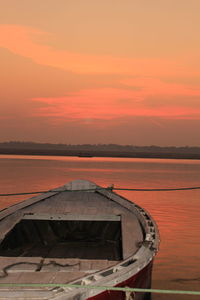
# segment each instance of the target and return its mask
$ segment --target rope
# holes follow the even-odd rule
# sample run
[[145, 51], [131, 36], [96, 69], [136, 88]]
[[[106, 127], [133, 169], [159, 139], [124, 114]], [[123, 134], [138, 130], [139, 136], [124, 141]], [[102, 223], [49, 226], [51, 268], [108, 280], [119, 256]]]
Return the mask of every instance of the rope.
[[[23, 261], [11, 264], [6, 266], [0, 270], [1, 273], [1, 270], [3, 274], [0, 274], [0, 279], [3, 278], [7, 277], [9, 274], [8, 272], [12, 267], [20, 265], [24, 265], [24, 264], [28, 265], [32, 265], [36, 267], [37, 267], [36, 270], [37, 272], [41, 270], [42, 267], [53, 265], [54, 266], [58, 266], [62, 267], [62, 268], [75, 266], [80, 264], [80, 262], [73, 264], [62, 264], [55, 262], [57, 261], [52, 260], [51, 259], [49, 263], [44, 263], [44, 259], [41, 259], [39, 263], [35, 263], [31, 262]], [[0, 285], [1, 287], [1, 282]]]
[[46, 193], [49, 191], [37, 191], [35, 192], [30, 192], [16, 193], [1, 194], [0, 195], [1, 196], [15, 196], [22, 195], [37, 194]]
[[[113, 287], [103, 286], [99, 286], [83, 285], [85, 286], [74, 284], [55, 284], [51, 283], [45, 284], [36, 284], [30, 283], [26, 284], [10, 283], [0, 283], [0, 287], [58, 287], [75, 288], [96, 289], [106, 291], [111, 291], [134, 292], [146, 292], [150, 293], [167, 294], [191, 295], [196, 295], [200, 296], [200, 291], [195, 291], [175, 290], [169, 290], [153, 289], [131, 288]], [[85, 190], [64, 190], [67, 192], [77, 192], [85, 191], [108, 190], [116, 190], [121, 191], [119, 190], [130, 191], [172, 191], [191, 190], [195, 190], [200, 189], [200, 187], [195, 187], [173, 188], [153, 189], [143, 188], [145, 189], [125, 188], [119, 188], [110, 187], [106, 188], [98, 188]], [[0, 196], [15, 196], [19, 195], [38, 194], [50, 192], [60, 192], [55, 190], [54, 190], [51, 190], [47, 191], [40, 191], [32, 192], [16, 193], [4, 194], [0, 194]], [[5, 276], [7, 272], [5, 272], [3, 277]]]
[[200, 187], [190, 187], [172, 188], [113, 188], [115, 187], [99, 188], [98, 187], [93, 189], [74, 190], [63, 190], [57, 191], [59, 190], [38, 191], [30, 192], [14, 193], [10, 193], [0, 194], [0, 197], [5, 196], [14, 196], [23, 195], [36, 194], [40, 194], [50, 192], [78, 192], [93, 191], [104, 190], [108, 190], [113, 191], [111, 190], [122, 191], [162, 191], [178, 191], [195, 190], [199, 190], [200, 188]]
[[119, 190], [134, 191], [174, 191], [189, 190], [195, 190], [200, 189], [200, 187], [184, 187], [182, 188], [156, 188], [158, 189], [154, 188], [156, 189], [144, 188], [139, 189], [135, 188], [113, 188], [113, 190]]
[[142, 292], [149, 293], [168, 294], [191, 295], [200, 295], [200, 291], [196, 291], [176, 290], [154, 289], [136, 288], [120, 287], [100, 286], [87, 285], [69, 284], [65, 284], [49, 283], [45, 284], [25, 283], [0, 283], [0, 287], [51, 287], [55, 288], [56, 287], [75, 288], [93, 289], [105, 291], [113, 291], [132, 292], [139, 292], [144, 293]]

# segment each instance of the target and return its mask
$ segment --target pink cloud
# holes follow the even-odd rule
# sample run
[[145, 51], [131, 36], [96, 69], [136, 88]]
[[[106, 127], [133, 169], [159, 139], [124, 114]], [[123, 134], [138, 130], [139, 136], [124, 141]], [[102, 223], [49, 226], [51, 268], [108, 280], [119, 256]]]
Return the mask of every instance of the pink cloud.
[[42, 39], [47, 37], [51, 39], [51, 34], [29, 27], [14, 25], [0, 25], [0, 29], [1, 33], [0, 38], [0, 46], [8, 49], [12, 52], [32, 59], [34, 61], [39, 64], [51, 66], [71, 71], [77, 73], [92, 74], [124, 74], [138, 76], [167, 76], [171, 75], [175, 76], [179, 75], [184, 76], [184, 74], [188, 76], [193, 75], [199, 75], [199, 70], [198, 72], [188, 66], [184, 67], [182, 61], [162, 59], [135, 58], [118, 57], [103, 55], [90, 55], [79, 53], [73, 53], [66, 50], [64, 51], [54, 49], [42, 43]]
[[[76, 93], [71, 93], [63, 97], [55, 98], [35, 98], [34, 101], [38, 101], [44, 104], [44, 106], [39, 108], [35, 113], [37, 115], [55, 118], [59, 118], [63, 121], [77, 119], [85, 120], [87, 119], [112, 120], [117, 118], [132, 117], [145, 117], [178, 118], [187, 118], [192, 116], [196, 118], [200, 119], [200, 107], [196, 108], [185, 104], [183, 105], [179, 105], [173, 104], [173, 106], [168, 104], [160, 106], [158, 105], [153, 107], [148, 104], [148, 98], [153, 88], [150, 84], [150, 89], [146, 88], [143, 90], [134, 90], [110, 89], [112, 88], [84, 90]], [[182, 89], [176, 88], [175, 96], [178, 95], [178, 90], [182, 94]], [[169, 88], [168, 93], [173, 96], [174, 91], [172, 87], [171, 94]], [[164, 96], [165, 89], [164, 88], [163, 94]], [[200, 95], [199, 91], [196, 95]]]
[[[90, 74], [111, 74], [112, 79], [107, 84], [111, 88], [87, 89], [83, 89], [77, 92], [67, 93], [67, 86], [65, 96], [53, 98], [49, 97], [43, 97], [33, 98], [32, 100], [40, 103], [40, 107], [31, 111], [32, 116], [48, 118], [51, 122], [71, 122], [80, 120], [86, 124], [90, 124], [95, 120], [105, 120], [114, 122], [117, 120], [128, 117], [140, 117], [174, 119], [200, 119], [200, 89], [191, 85], [179, 84], [164, 82], [161, 78], [165, 77], [176, 78], [177, 76], [182, 77], [197, 76], [200, 72], [193, 66], [185, 65], [181, 58], [168, 60], [164, 59], [141, 59], [108, 56], [104, 55], [90, 55], [79, 53], [73, 53], [66, 50], [63, 51], [52, 48], [42, 43], [43, 39], [51, 38], [50, 34], [28, 27], [13, 25], [0, 25], [0, 46], [10, 50], [12, 52], [31, 59], [38, 64], [51, 66], [77, 73]], [[155, 125], [163, 127], [160, 122], [152, 121]], [[120, 76], [112, 77], [112, 74]]]

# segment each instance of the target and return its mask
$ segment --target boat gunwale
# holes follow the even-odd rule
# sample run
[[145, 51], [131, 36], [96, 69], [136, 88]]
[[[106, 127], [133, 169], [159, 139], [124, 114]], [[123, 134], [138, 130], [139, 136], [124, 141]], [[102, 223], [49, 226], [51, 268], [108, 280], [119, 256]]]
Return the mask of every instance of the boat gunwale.
[[[143, 242], [137, 252], [113, 266], [85, 276], [70, 282], [70, 284], [78, 284], [83, 285], [83, 288], [72, 288], [74, 289], [63, 288], [63, 292], [65, 295], [65, 299], [71, 299], [72, 295], [76, 295], [78, 293], [84, 294], [86, 298], [97, 295], [103, 291], [97, 290], [90, 290], [84, 289], [84, 285], [88, 284], [91, 285], [98, 285], [113, 286], [135, 275], [153, 261], [153, 258], [158, 250], [158, 246], [160, 241], [158, 229], [156, 223], [147, 211], [138, 205], [122, 196], [117, 194], [111, 190], [103, 189], [98, 189], [102, 187], [88, 181], [83, 181], [96, 187], [93, 192], [98, 193], [117, 203], [127, 209], [137, 217], [145, 234]], [[0, 211], [0, 221], [7, 217], [24, 208], [63, 192], [69, 190], [74, 191], [69, 183], [46, 193], [22, 201]], [[106, 276], [102, 276], [103, 273], [109, 273]], [[80, 191], [84, 191], [84, 189], [80, 189]], [[49, 288], [47, 291], [53, 290]], [[23, 213], [21, 217], [23, 218]]]

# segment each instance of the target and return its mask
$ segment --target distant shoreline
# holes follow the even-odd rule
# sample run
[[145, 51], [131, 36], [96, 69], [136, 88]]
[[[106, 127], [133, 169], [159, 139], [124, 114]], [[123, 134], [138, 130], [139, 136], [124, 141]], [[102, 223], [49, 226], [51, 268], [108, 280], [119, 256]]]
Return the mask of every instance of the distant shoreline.
[[114, 151], [103, 151], [91, 150], [85, 151], [71, 150], [39, 149], [13, 149], [9, 148], [11, 149], [0, 149], [0, 154], [5, 155], [34, 155], [57, 156], [70, 156], [86, 158], [94, 157], [98, 157], [129, 158], [149, 158], [172, 159], [194, 159], [199, 160], [200, 158], [200, 154], [198, 153], [170, 153], [163, 152], [165, 153], [145, 152], [136, 152]]

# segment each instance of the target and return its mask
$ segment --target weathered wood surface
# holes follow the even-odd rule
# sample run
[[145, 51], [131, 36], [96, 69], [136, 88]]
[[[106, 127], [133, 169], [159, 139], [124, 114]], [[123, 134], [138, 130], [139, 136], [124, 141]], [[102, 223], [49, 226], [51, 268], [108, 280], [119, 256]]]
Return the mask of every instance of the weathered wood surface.
[[[76, 280], [85, 276], [108, 268], [115, 265], [117, 261], [99, 260], [90, 260], [68, 259], [44, 259], [41, 264], [42, 258], [36, 257], [15, 257], [0, 257], [0, 283], [26, 283], [24, 284], [33, 283], [68, 283], [74, 280]], [[0, 287], [0, 293], [6, 288]], [[41, 267], [40, 271], [37, 271], [39, 265]], [[40, 288], [34, 287], [30, 289], [38, 289]], [[24, 287], [17, 289], [26, 289]], [[47, 286], [46, 288], [41, 288], [48, 290]]]
[[0, 283], [22, 283], [20, 284], [36, 283], [40, 284], [41, 283], [60, 283], [60, 284], [64, 283], [68, 283], [76, 279], [82, 278], [84, 276], [88, 273], [79, 271], [65, 272], [66, 273], [54, 271], [56, 272], [49, 271], [51, 272], [14, 272], [3, 278], [0, 278]]
[[42, 201], [47, 198], [53, 195], [57, 194], [57, 192], [50, 192], [34, 197], [31, 198], [21, 202], [13, 205], [0, 211], [0, 219], [2, 219], [10, 215], [18, 210], [23, 209], [23, 208], [35, 203], [39, 201]]
[[[128, 279], [131, 275], [135, 274], [149, 263], [155, 253], [156, 249], [140, 245], [144, 240], [147, 233], [152, 232], [152, 236], [148, 233], [148, 239], [156, 236], [157, 244], [158, 240], [157, 232], [150, 218], [143, 209], [138, 207], [134, 204], [120, 196], [108, 190], [99, 190], [95, 184], [84, 180], [78, 180], [65, 185], [57, 189], [36, 197], [34, 197], [22, 202], [0, 212], [0, 239], [3, 239], [6, 234], [19, 222], [21, 223], [12, 231], [11, 248], [16, 235], [21, 242], [22, 231], [28, 242], [27, 233], [31, 227], [33, 222], [37, 222], [35, 232], [30, 232], [38, 238], [32, 243], [25, 244], [24, 248], [18, 245], [22, 250], [18, 257], [0, 257], [0, 283], [48, 283], [65, 283], [76, 282], [86, 284], [92, 282], [95, 284], [101, 283], [113, 285]], [[101, 224], [100, 228], [92, 223], [91, 238], [94, 230], [98, 241], [100, 235], [104, 243], [100, 245], [89, 238], [90, 244], [87, 245], [87, 239], [82, 241], [80, 246], [83, 253], [83, 257], [76, 258], [76, 250], [73, 246], [73, 239], [68, 238], [64, 239], [65, 246], [64, 253], [61, 246], [63, 242], [63, 237], [59, 240], [60, 233], [55, 236], [58, 238], [58, 243], [52, 244], [53, 239], [55, 240], [53, 224], [50, 220], [55, 217], [55, 220], [63, 219], [70, 220], [70, 215], [75, 216], [73, 222], [77, 222], [82, 215], [83, 220], [90, 223], [91, 219], [99, 220]], [[72, 290], [71, 294], [69, 289], [45, 287], [33, 287], [29, 288], [23, 287], [12, 287], [6, 288], [0, 287], [0, 299], [50, 299], [61, 293], [63, 298], [71, 300], [79, 297], [76, 290]], [[121, 224], [123, 257], [117, 253], [108, 260], [108, 254], [110, 250], [114, 252], [118, 251], [119, 245], [108, 250], [108, 246], [107, 242], [111, 242], [115, 244], [120, 240], [120, 226]], [[88, 245], [98, 247], [97, 251], [106, 254], [104, 257], [99, 256], [99, 259], [86, 259], [89, 252]], [[7, 255], [10, 248], [2, 243], [2, 251], [1, 255]], [[113, 227], [107, 227], [110, 221], [116, 221]], [[41, 229], [37, 237], [36, 233], [37, 225]], [[31, 214], [35, 214], [35, 220], [31, 221]], [[107, 220], [108, 224], [102, 223], [102, 219]], [[86, 191], [87, 189], [97, 189], [96, 191]], [[149, 229], [148, 222], [152, 223], [152, 227]], [[104, 227], [106, 227], [109, 234], [105, 233]], [[40, 216], [47, 221], [41, 221]], [[124, 261], [119, 261], [123, 258], [128, 260]], [[62, 222], [57, 222], [60, 227]], [[68, 250], [72, 253], [66, 253], [69, 245]], [[37, 213], [41, 214], [37, 219]], [[58, 233], [62, 232], [59, 227]], [[4, 242], [9, 240], [10, 235]], [[71, 225], [68, 221], [67, 226]], [[65, 190], [71, 190], [71, 193]], [[25, 257], [26, 255], [34, 257]], [[21, 231], [17, 230], [22, 227]], [[80, 190], [76, 192], [72, 190]], [[53, 229], [51, 233], [51, 226]]]
[[[114, 215], [118, 215], [122, 216], [123, 220], [122, 228], [123, 244], [123, 258], [126, 258], [138, 250], [138, 244], [143, 240], [143, 236], [140, 224], [139, 223], [137, 217], [126, 208], [102, 195], [98, 192], [61, 192], [57, 194], [29, 205], [21, 209], [20, 212], [22, 214], [32, 213], [49, 214], [73, 214], [80, 215]], [[17, 216], [13, 215], [9, 215], [0, 221], [1, 234], [2, 238], [4, 231], [5, 233], [13, 227], [16, 223]]]
[[[134, 254], [138, 249], [140, 244], [143, 240], [143, 233], [138, 219], [134, 213], [129, 209], [134, 207], [130, 202], [125, 200], [118, 196], [116, 201], [111, 198], [113, 193], [100, 191], [92, 192], [85, 191], [75, 192], [62, 191], [66, 188], [69, 189], [77, 188], [76, 184], [71, 183], [58, 189], [58, 192], [51, 192], [29, 199], [0, 212], [0, 238], [2, 239], [20, 219], [27, 215], [31, 217], [31, 213], [36, 214], [38, 213], [45, 216], [52, 215], [61, 216], [69, 214], [80, 215], [89, 216], [95, 216], [101, 218], [112, 218], [112, 216], [118, 220], [119, 216], [122, 221], [122, 236], [123, 260]], [[112, 261], [87, 259], [79, 260], [75, 259], [76, 255], [76, 249], [74, 248], [73, 253], [74, 257], [66, 259], [52, 258], [57, 264], [50, 264], [51, 259], [44, 259], [39, 272], [37, 270], [37, 264], [41, 261], [41, 257], [33, 257], [29, 258], [25, 257], [0, 257], [0, 269], [2, 270], [5, 266], [22, 261], [27, 260], [32, 263], [36, 262], [36, 265], [19, 264], [8, 270], [9, 276], [1, 277], [0, 282], [15, 282], [19, 283], [34, 282], [42, 283], [59, 282], [69, 282], [93, 272], [105, 269], [117, 263]], [[88, 183], [88, 186], [84, 186], [84, 182], [80, 181], [79, 188], [94, 188], [95, 184]], [[72, 264], [70, 262], [78, 261], [72, 266], [63, 267], [58, 265]], [[85, 252], [85, 259], [88, 251], [87, 247], [81, 251]], [[101, 251], [107, 251], [104, 246]], [[41, 255], [42, 257], [42, 248]]]
[[[114, 261], [104, 260], [88, 260], [86, 259], [82, 260], [77, 258], [71, 259], [68, 258], [64, 259], [54, 258], [56, 259], [49, 258], [43, 259], [40, 257], [0, 257], [0, 268], [1, 276], [3, 273], [3, 269], [8, 266], [10, 266], [7, 273], [22, 272], [20, 271], [26, 272], [33, 271], [37, 269], [40, 264], [41, 266], [40, 272], [51, 270], [55, 271], [58, 270], [65, 272], [74, 271], [86, 271], [101, 270], [109, 267], [114, 265], [119, 262]], [[41, 260], [43, 261], [41, 265]]]

